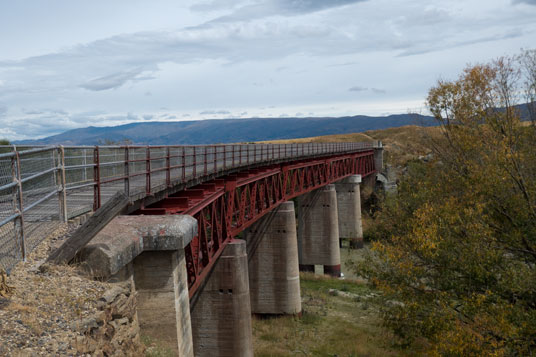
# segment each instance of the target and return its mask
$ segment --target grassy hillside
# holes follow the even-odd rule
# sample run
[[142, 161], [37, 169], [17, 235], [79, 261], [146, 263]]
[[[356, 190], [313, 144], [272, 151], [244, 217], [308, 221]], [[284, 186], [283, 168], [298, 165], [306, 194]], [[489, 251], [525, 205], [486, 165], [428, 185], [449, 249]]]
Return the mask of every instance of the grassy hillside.
[[379, 140], [382, 141], [385, 148], [385, 158], [386, 162], [396, 166], [402, 165], [406, 162], [417, 157], [429, 154], [432, 141], [438, 138], [440, 134], [440, 127], [424, 127], [412, 125], [378, 130], [372, 130], [359, 133], [332, 135], [294, 139], [265, 141], [265, 143], [283, 143], [334, 142], [358, 142]]
[[232, 143], [305, 137], [327, 134], [341, 134], [393, 127], [399, 127], [405, 125], [419, 123], [423, 125], [435, 125], [433, 118], [414, 114], [400, 114], [383, 117], [353, 116], [347, 117], [279, 118], [220, 119], [216, 120], [196, 120], [192, 121], [132, 123], [113, 127], [90, 127], [71, 130], [64, 133], [37, 140], [28, 140], [15, 143], [24, 144], [50, 144], [93, 145], [108, 141], [119, 142], [129, 141], [134, 144], [167, 145], [176, 145]]
[[373, 292], [368, 289], [364, 283], [353, 279], [344, 280], [308, 273], [302, 273], [300, 277], [303, 314], [301, 318], [289, 316], [267, 319], [253, 318], [253, 329], [255, 356], [399, 356], [415, 356], [417, 351], [404, 351], [394, 346], [392, 335], [380, 326], [377, 308], [367, 301]]

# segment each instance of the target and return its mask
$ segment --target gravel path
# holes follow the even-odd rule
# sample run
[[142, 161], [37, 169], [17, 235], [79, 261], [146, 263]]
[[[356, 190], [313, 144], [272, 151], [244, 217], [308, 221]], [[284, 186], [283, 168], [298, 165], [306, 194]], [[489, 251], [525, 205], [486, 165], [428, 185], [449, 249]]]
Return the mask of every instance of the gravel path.
[[84, 320], [98, 312], [98, 300], [111, 285], [106, 283], [92, 280], [75, 266], [52, 266], [40, 271], [39, 267], [48, 256], [51, 250], [60, 245], [78, 226], [72, 224], [61, 226], [46, 238], [31, 254], [26, 261], [18, 264], [7, 278], [7, 285], [13, 288], [11, 292], [6, 294], [7, 298], [0, 296], [0, 356], [43, 356], [56, 355], [75, 356], [84, 355], [79, 353], [76, 344], [82, 334], [78, 332]]

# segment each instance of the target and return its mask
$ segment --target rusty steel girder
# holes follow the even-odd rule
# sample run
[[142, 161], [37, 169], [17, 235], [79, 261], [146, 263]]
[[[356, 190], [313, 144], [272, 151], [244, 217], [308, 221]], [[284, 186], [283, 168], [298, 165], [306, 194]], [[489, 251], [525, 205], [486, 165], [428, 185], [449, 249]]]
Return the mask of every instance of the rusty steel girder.
[[193, 216], [198, 222], [198, 233], [185, 249], [186, 264], [188, 276], [189, 295], [191, 299], [201, 285], [228, 242], [271, 210], [283, 202], [326, 185], [340, 180], [351, 175], [359, 174], [364, 177], [375, 173], [374, 149], [356, 153], [339, 155], [317, 159], [309, 159], [248, 170], [216, 179], [176, 193], [156, 203], [138, 210], [134, 214], [156, 215], [175, 214], [185, 214]]

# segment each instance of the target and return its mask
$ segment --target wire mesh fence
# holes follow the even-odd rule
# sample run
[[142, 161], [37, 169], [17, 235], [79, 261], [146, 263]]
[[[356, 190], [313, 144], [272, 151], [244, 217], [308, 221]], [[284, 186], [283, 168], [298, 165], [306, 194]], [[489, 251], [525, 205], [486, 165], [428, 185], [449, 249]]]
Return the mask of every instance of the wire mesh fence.
[[133, 199], [153, 194], [170, 187], [191, 181], [221, 175], [232, 170], [265, 164], [270, 164], [312, 157], [354, 152], [380, 147], [380, 142], [363, 143], [316, 143], [294, 144], [236, 144], [201, 146], [80, 146], [72, 147], [54, 146], [46, 147], [24, 146], [0, 146], [0, 267], [8, 272], [61, 223], [71, 218], [97, 209], [118, 191], [122, 191]]

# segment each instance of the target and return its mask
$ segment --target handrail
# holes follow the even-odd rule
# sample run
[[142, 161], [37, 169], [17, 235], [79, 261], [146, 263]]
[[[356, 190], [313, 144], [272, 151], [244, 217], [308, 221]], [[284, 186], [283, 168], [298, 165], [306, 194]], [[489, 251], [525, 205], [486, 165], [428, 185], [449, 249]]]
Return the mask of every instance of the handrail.
[[[242, 144], [192, 145], [106, 145], [100, 146], [0, 145], [0, 149], [9, 149], [7, 153], [0, 153], [0, 229], [10, 223], [15, 233], [0, 235], [0, 240], [16, 239], [23, 259], [26, 255], [26, 234], [25, 226], [34, 222], [57, 220], [64, 221], [83, 212], [98, 209], [115, 191], [122, 191], [133, 200], [153, 195], [176, 185], [187, 185], [237, 171], [263, 165], [271, 165], [315, 157], [325, 157], [347, 153], [353, 153], [382, 147], [381, 142], [355, 143]], [[0, 254], [0, 265], [9, 270], [10, 266], [4, 265]], [[49, 203], [56, 195], [57, 203]]]

